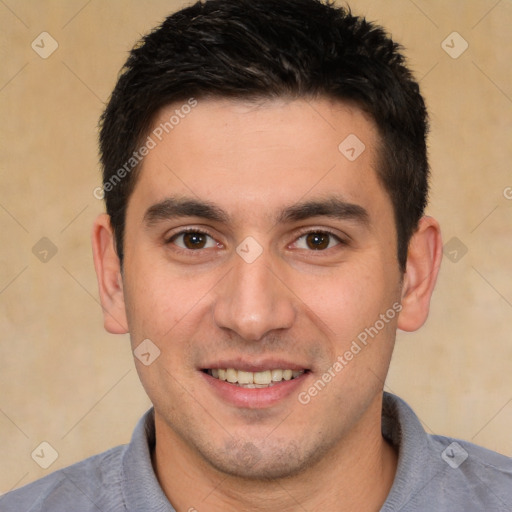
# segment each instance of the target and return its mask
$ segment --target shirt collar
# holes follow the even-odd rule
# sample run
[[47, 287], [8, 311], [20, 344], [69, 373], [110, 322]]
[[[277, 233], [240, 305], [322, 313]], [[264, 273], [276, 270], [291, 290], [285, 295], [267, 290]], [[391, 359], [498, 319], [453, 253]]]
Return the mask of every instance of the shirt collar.
[[[398, 452], [398, 465], [393, 485], [381, 512], [399, 510], [412, 500], [415, 496], [435, 475], [429, 462], [428, 436], [416, 415], [405, 402], [396, 396], [386, 392], [383, 397], [382, 426], [382, 434]], [[154, 410], [150, 409], [139, 421], [134, 431], [132, 439], [123, 456], [123, 491], [126, 509], [131, 512], [175, 512], [160, 486], [152, 465], [151, 454], [155, 444]]]
[[429, 438], [417, 416], [403, 400], [392, 394], [384, 392], [382, 418], [382, 429], [383, 437], [389, 441], [398, 453], [398, 461], [396, 473], [392, 487], [380, 512], [403, 510], [416, 496], [432, 479], [435, 475], [436, 464], [432, 464], [431, 459], [432, 455], [429, 449]]
[[175, 512], [161, 488], [153, 468], [151, 458], [151, 453], [155, 445], [154, 409], [150, 409], [139, 421], [134, 431], [131, 441], [124, 454], [122, 463], [124, 475], [123, 482], [123, 491], [126, 509], [130, 512]]

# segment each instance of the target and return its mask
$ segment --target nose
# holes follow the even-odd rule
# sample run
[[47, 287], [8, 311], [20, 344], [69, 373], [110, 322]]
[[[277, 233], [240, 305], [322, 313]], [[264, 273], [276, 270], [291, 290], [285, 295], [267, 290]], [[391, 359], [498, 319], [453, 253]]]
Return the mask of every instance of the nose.
[[296, 315], [293, 300], [294, 295], [284, 282], [283, 276], [279, 276], [279, 271], [271, 269], [266, 258], [262, 255], [255, 262], [248, 263], [236, 255], [234, 267], [220, 284], [214, 306], [214, 321], [218, 327], [232, 331], [242, 338], [248, 341], [257, 341], [262, 339], [273, 331], [280, 331], [288, 329], [293, 325]]

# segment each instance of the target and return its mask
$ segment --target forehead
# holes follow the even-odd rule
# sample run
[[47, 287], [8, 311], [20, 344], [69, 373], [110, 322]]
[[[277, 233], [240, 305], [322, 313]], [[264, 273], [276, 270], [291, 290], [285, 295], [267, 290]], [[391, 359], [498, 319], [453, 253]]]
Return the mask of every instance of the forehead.
[[261, 102], [235, 101], [223, 99], [199, 99], [165, 107], [158, 113], [148, 134], [153, 147], [144, 158], [133, 196], [143, 203], [159, 202], [169, 195], [203, 198], [233, 211], [249, 208], [254, 213], [269, 214], [296, 201], [337, 194], [352, 202], [372, 203], [378, 200], [385, 201], [387, 197], [378, 181], [375, 169], [377, 159], [378, 135], [374, 122], [357, 107], [327, 99], [287, 101], [283, 99]]

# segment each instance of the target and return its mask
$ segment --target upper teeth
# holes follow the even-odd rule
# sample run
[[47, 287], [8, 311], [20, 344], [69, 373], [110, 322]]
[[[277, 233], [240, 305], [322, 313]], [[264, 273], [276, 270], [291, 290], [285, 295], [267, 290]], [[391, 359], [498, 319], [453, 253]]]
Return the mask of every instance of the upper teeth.
[[304, 373], [304, 370], [298, 371], [287, 369], [276, 369], [257, 372], [250, 372], [230, 368], [226, 369], [212, 369], [207, 372], [214, 377], [232, 383], [238, 383], [239, 385], [258, 386], [256, 385], [267, 386], [275, 382], [279, 382], [283, 380], [290, 380]]

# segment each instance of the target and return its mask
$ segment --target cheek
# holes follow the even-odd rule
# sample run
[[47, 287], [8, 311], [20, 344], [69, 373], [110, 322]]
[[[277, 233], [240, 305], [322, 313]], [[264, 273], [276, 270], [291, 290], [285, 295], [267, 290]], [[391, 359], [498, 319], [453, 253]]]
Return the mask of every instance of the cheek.
[[178, 267], [172, 266], [165, 260], [151, 260], [144, 251], [139, 251], [127, 257], [125, 277], [125, 299], [130, 330], [132, 337], [153, 339], [167, 345], [166, 340], [175, 338], [176, 333], [193, 326], [197, 328], [208, 307], [209, 293], [220, 279], [221, 275], [218, 270], [212, 272], [194, 273], [181, 271]]
[[309, 311], [312, 318], [318, 317], [317, 324], [321, 321], [324, 325], [324, 329], [329, 337], [335, 336], [344, 339], [352, 338], [368, 325], [373, 324], [379, 314], [385, 311], [389, 307], [385, 281], [383, 275], [375, 272], [376, 266], [360, 264], [337, 268], [327, 275], [302, 277], [294, 287], [305, 306], [305, 311]]

